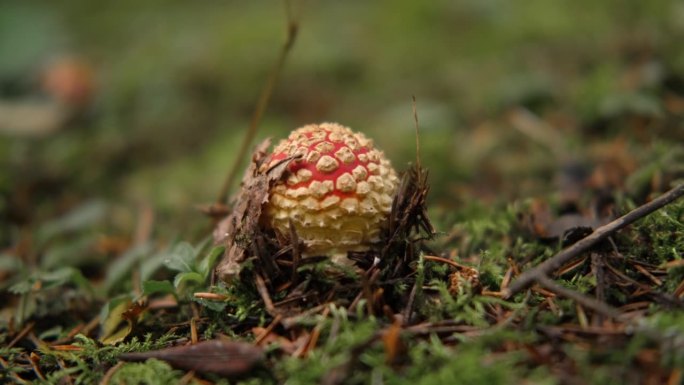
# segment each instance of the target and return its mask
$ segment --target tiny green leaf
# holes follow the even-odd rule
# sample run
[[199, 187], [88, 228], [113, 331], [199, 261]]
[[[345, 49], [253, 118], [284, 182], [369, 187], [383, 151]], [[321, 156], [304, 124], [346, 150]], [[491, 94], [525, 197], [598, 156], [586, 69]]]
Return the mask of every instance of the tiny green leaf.
[[180, 272], [190, 272], [195, 271], [195, 265], [196, 251], [188, 242], [181, 242], [173, 247], [164, 261], [165, 266], [170, 269]]
[[176, 295], [175, 289], [173, 285], [170, 281], [163, 281], [150, 280], [143, 282], [142, 286], [143, 290], [143, 294], [148, 295], [159, 293], [164, 294], [171, 294]]
[[180, 273], [175, 277], [174, 282], [174, 287], [177, 289], [181, 288], [182, 285], [187, 285], [188, 282], [193, 282], [198, 285], [204, 283], [205, 279], [202, 275], [196, 272], [188, 272], [184, 273]]

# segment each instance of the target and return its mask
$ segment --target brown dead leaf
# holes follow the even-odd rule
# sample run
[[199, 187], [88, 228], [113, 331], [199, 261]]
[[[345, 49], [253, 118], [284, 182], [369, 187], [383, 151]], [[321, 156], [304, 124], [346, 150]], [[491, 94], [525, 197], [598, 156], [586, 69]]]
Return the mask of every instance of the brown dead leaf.
[[570, 212], [555, 217], [546, 201], [534, 200], [530, 206], [529, 212], [522, 216], [522, 226], [526, 228], [534, 237], [544, 240], [553, 241], [560, 239], [566, 244], [573, 243], [587, 235], [596, 228], [608, 223], [612, 217], [598, 217], [591, 213]]
[[629, 147], [628, 142], [625, 138], [617, 138], [616, 140], [594, 144], [590, 149], [591, 157], [594, 158], [595, 166], [586, 183], [588, 187], [598, 191], [623, 191], [625, 179], [637, 169], [637, 164], [633, 150]]
[[140, 316], [147, 308], [147, 306], [138, 302], [124, 301], [109, 310], [107, 317], [102, 322], [102, 333], [100, 339], [102, 343], [110, 345], [115, 344], [121, 341], [132, 332], [134, 327], [137, 323]]
[[159, 350], [139, 353], [126, 353], [119, 356], [120, 360], [138, 362], [153, 358], [164, 361], [176, 368], [184, 370], [192, 370], [205, 373], [212, 373], [227, 377], [234, 377], [247, 374], [257, 366], [264, 358], [264, 353], [261, 348], [247, 343], [241, 342], [217, 340], [211, 340], [191, 345], [172, 347]]
[[258, 145], [252, 156], [252, 160], [243, 178], [241, 189], [234, 202], [232, 213], [218, 224], [213, 233], [215, 244], [223, 244], [227, 247], [224, 255], [216, 270], [220, 279], [227, 282], [233, 279], [239, 275], [242, 263], [245, 259], [258, 229], [263, 204], [267, 202], [269, 189], [276, 181], [280, 180], [288, 165], [294, 158], [286, 158], [275, 166], [263, 171], [262, 166], [267, 159], [271, 141], [267, 139]]

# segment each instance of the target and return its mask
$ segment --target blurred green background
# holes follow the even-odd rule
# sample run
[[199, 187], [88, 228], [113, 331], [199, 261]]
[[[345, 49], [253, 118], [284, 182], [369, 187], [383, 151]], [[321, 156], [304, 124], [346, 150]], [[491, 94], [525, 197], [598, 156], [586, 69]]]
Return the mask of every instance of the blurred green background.
[[[432, 202], [438, 207], [456, 207], [467, 199], [507, 199], [553, 192], [552, 178], [564, 158], [591, 158], [586, 142], [625, 135], [625, 152], [637, 157], [642, 149], [659, 147], [659, 136], [682, 137], [680, 94], [684, 96], [684, 3], [677, 1], [618, 1], [478, 0], [444, 1], [387, 0], [383, 1], [292, 1], [301, 28], [257, 136], [280, 138], [303, 123], [337, 121], [372, 136], [400, 170], [414, 159], [414, 127], [410, 97], [415, 94], [422, 133], [423, 163], [431, 170]], [[205, 222], [193, 205], [212, 202], [233, 162], [255, 104], [285, 38], [286, 16], [281, 1], [37, 1], [3, 0], [0, 6], [0, 116], [0, 187], [5, 230], [53, 216], [85, 200], [102, 199], [127, 208], [151, 205], [176, 234]], [[543, 138], [534, 138], [539, 127], [549, 128]], [[132, 224], [134, 215], [129, 213], [120, 222]]]

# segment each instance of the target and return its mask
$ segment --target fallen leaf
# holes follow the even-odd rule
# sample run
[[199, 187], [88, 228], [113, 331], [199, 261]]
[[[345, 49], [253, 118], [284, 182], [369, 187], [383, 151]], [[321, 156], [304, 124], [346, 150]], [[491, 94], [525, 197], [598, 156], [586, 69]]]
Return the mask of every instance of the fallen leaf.
[[560, 238], [564, 244], [570, 244], [582, 238], [595, 229], [609, 222], [611, 217], [597, 217], [593, 215], [584, 214], [577, 212], [566, 213], [559, 216], [554, 216], [546, 202], [539, 200], [534, 200], [531, 205], [529, 211], [522, 218], [522, 225], [534, 236], [542, 240], [549, 241], [555, 241]]
[[103, 319], [101, 329], [102, 330], [100, 340], [104, 344], [111, 345], [121, 341], [132, 331], [133, 325], [131, 318], [124, 315], [129, 313], [127, 313], [132, 303], [129, 298], [120, 302], [113, 301], [108, 305], [110, 308], [106, 317]]
[[165, 361], [175, 368], [185, 370], [192, 370], [205, 373], [212, 373], [226, 377], [234, 377], [247, 374], [257, 366], [264, 358], [264, 354], [261, 348], [248, 343], [232, 341], [215, 340], [201, 342], [193, 345], [178, 346], [152, 351], [136, 353], [125, 353], [117, 357], [124, 361], [140, 362], [152, 358]]
[[229, 216], [220, 222], [215, 229], [213, 234], [215, 244], [222, 245], [226, 247], [223, 257], [216, 270], [220, 279], [227, 283], [239, 275], [242, 263], [246, 258], [246, 253], [249, 249], [258, 229], [262, 206], [268, 199], [268, 193], [272, 185], [281, 178], [289, 163], [294, 157], [285, 159], [272, 168], [264, 170], [263, 166], [268, 157], [267, 151], [270, 146], [270, 140], [266, 140], [258, 145], [252, 156], [252, 160], [243, 178], [240, 191], [233, 205], [233, 209]]

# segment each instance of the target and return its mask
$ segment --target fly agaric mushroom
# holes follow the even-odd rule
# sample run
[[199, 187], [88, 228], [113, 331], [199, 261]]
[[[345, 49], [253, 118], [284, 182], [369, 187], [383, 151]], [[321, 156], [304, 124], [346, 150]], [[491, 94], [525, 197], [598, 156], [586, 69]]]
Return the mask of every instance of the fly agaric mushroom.
[[347, 262], [347, 253], [351, 251], [365, 251], [380, 240], [380, 231], [387, 222], [398, 183], [397, 174], [382, 152], [373, 147], [373, 142], [362, 134], [336, 123], [309, 124], [293, 131], [288, 138], [279, 143], [264, 166], [269, 169], [288, 157], [297, 156], [288, 166], [283, 178], [271, 188], [264, 212], [264, 224], [274, 230], [279, 238], [289, 240], [291, 232], [290, 223], [294, 226], [297, 236], [304, 244], [302, 257], [324, 255], [330, 257], [333, 262], [343, 264]]

